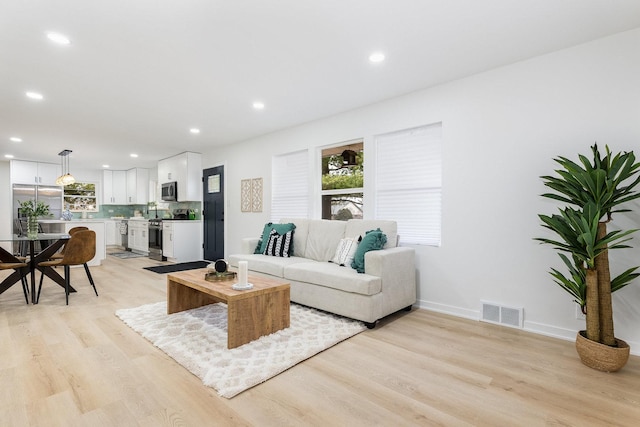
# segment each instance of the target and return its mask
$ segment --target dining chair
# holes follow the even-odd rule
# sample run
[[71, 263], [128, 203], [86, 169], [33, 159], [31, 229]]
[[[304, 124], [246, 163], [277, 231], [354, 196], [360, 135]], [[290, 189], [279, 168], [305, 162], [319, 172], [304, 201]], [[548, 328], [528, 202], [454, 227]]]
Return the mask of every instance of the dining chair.
[[[72, 235], [78, 231], [82, 231], [89, 230], [89, 228], [85, 226], [77, 226], [72, 228], [67, 232], [70, 236]], [[59, 252], [57, 252], [51, 256], [51, 259], [62, 259], [63, 257], [64, 252], [66, 244], [65, 242], [65, 244], [61, 249]]]
[[[21, 262], [0, 262], [0, 270], [7, 270], [12, 269], [17, 270], [28, 267], [28, 264]], [[23, 291], [27, 305], [29, 300], [29, 292], [26, 278], [26, 274], [21, 274], [21, 280]]]
[[[64, 271], [65, 285], [66, 303], [68, 306], [70, 279], [70, 266], [79, 265], [83, 265], [89, 281], [93, 288], [97, 297], [98, 295], [97, 290], [87, 264], [95, 255], [96, 251], [96, 233], [92, 230], [82, 230], [74, 232], [66, 243], [64, 253], [62, 259], [56, 259], [40, 262], [38, 267], [47, 267], [64, 266]], [[42, 271], [36, 301], [38, 301], [43, 283], [44, 273]]]

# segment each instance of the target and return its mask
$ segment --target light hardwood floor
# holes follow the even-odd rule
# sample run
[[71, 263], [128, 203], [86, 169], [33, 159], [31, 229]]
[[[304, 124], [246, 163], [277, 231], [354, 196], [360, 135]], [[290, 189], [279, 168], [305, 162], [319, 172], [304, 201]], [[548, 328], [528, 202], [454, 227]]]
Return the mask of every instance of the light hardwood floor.
[[362, 333], [229, 400], [221, 396], [126, 326], [113, 314], [117, 309], [166, 300], [166, 276], [142, 270], [143, 266], [159, 264], [146, 258], [121, 260], [109, 255], [103, 266], [91, 268], [100, 296], [95, 297], [82, 269], [72, 269], [73, 284], [78, 290], [66, 307], [63, 290], [46, 280], [39, 306], [25, 305], [19, 285], [0, 295], [0, 426], [219, 426], [230, 425], [275, 426], [297, 425], [342, 426], [464, 425], [509, 426], [570, 425], [575, 426], [640, 426], [640, 358], [633, 356], [625, 368], [617, 374], [599, 373], [580, 364], [573, 343], [502, 327], [419, 310], [396, 314], [373, 329]]

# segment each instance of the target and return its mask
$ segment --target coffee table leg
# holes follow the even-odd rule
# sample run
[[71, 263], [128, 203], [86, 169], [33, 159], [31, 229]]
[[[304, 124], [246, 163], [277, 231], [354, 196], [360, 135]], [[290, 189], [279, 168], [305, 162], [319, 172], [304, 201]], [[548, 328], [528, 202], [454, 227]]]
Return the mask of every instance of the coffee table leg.
[[228, 305], [228, 349], [235, 348], [254, 340], [262, 336], [270, 334], [290, 326], [290, 293], [288, 289], [281, 291], [268, 293], [249, 298], [230, 301]]
[[176, 282], [167, 279], [167, 314], [170, 314], [215, 303], [220, 301], [214, 297]]

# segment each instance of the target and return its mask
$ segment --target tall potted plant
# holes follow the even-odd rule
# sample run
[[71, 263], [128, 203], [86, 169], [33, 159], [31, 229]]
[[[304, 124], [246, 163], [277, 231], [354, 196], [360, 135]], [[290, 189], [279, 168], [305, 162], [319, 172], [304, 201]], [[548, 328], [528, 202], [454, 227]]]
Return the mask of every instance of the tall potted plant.
[[607, 146], [604, 159], [595, 144], [591, 147], [593, 156], [592, 161], [583, 155], [579, 155], [580, 165], [562, 156], [554, 160], [562, 167], [556, 171], [557, 176], [542, 176], [545, 185], [555, 191], [541, 195], [570, 205], [560, 209], [560, 213], [551, 216], [539, 215], [544, 227], [556, 233], [560, 239], [536, 238], [543, 243], [549, 244], [561, 251], [559, 255], [569, 271], [567, 277], [555, 268], [550, 271], [556, 283], [573, 296], [586, 316], [586, 331], [579, 331], [576, 340], [576, 347], [583, 363], [593, 368], [605, 371], [616, 371], [625, 365], [629, 355], [629, 345], [614, 336], [613, 314], [611, 294], [627, 285], [640, 274], [635, 272], [640, 267], [632, 267], [611, 280], [609, 266], [609, 249], [629, 248], [625, 243], [636, 229], [607, 231], [607, 223], [611, 221], [614, 213], [630, 211], [619, 206], [640, 197], [634, 189], [640, 182], [639, 170], [640, 163], [636, 163], [633, 152], [612, 155]]

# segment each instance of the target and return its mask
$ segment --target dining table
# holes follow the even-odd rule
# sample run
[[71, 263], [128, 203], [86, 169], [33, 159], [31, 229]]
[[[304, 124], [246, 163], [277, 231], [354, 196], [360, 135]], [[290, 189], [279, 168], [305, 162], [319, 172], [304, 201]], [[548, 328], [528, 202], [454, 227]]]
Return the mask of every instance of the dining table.
[[[39, 263], [47, 260], [63, 246], [69, 239], [71, 235], [64, 233], [39, 233], [34, 237], [15, 234], [4, 236], [0, 236], [0, 242], [15, 243], [15, 242], [26, 243], [27, 249], [26, 253], [24, 254], [27, 258], [24, 262], [13, 253], [0, 246], [0, 261], [10, 263], [18, 263], [23, 262], [27, 264], [27, 267], [17, 269], [0, 283], [0, 295], [4, 292], [20, 281], [27, 275], [30, 277], [31, 295], [31, 300], [33, 304], [37, 304], [36, 287], [36, 271], [39, 271], [48, 277], [64, 289], [66, 280], [53, 268], [48, 266], [40, 266]], [[70, 287], [69, 292], [77, 292], [74, 288]], [[39, 251], [36, 250], [36, 243], [39, 243], [38, 247]]]

